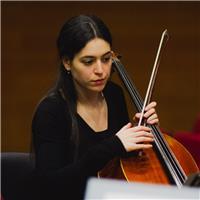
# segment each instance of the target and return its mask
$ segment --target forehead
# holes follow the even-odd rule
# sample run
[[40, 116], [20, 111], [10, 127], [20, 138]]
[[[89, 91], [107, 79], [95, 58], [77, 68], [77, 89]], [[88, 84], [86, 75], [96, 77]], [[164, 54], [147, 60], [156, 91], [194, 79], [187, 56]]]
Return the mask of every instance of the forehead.
[[104, 40], [99, 38], [95, 38], [91, 40], [86, 44], [86, 45], [77, 55], [77, 57], [81, 57], [90, 56], [98, 57], [103, 55], [109, 51], [111, 50], [110, 44]]

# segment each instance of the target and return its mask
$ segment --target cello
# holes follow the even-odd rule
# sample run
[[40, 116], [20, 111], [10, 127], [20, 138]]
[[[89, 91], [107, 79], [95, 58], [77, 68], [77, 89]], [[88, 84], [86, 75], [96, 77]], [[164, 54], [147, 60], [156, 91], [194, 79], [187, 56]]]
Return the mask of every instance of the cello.
[[[125, 180], [129, 182], [139, 182], [161, 184], [175, 184], [180, 188], [187, 180], [189, 175], [193, 174], [198, 172], [199, 170], [193, 158], [186, 148], [172, 137], [162, 133], [157, 125], [147, 125], [152, 129], [152, 133], [154, 136], [154, 141], [152, 149], [145, 149], [130, 153], [126, 153], [128, 155], [122, 158], [117, 157], [110, 161], [103, 169], [98, 172], [98, 176], [101, 178], [109, 178], [120, 179]], [[113, 60], [113, 64], [114, 68], [118, 73], [130, 96], [138, 112], [144, 113], [144, 109], [146, 104], [150, 101], [150, 97], [152, 93], [153, 86], [160, 61], [160, 54], [164, 47], [163, 43], [167, 44], [166, 43], [169, 37], [167, 30], [165, 30], [162, 35], [160, 43], [158, 50], [149, 84], [144, 102], [129, 76], [125, 68], [115, 54]], [[139, 121], [139, 126], [142, 121], [142, 116]]]

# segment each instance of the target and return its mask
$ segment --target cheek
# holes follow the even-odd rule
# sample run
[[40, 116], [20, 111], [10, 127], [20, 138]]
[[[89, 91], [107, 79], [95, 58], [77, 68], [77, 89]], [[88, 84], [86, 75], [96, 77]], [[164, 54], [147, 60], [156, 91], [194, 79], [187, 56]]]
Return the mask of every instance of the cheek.
[[112, 66], [112, 64], [111, 64], [105, 67], [106, 74], [107, 73], [109, 75], [110, 75]]
[[73, 78], [79, 82], [83, 82], [89, 80], [91, 76], [92, 73], [90, 73], [92, 72], [86, 69], [82, 70], [83, 69], [77, 69], [73, 71], [72, 70], [72, 74]]

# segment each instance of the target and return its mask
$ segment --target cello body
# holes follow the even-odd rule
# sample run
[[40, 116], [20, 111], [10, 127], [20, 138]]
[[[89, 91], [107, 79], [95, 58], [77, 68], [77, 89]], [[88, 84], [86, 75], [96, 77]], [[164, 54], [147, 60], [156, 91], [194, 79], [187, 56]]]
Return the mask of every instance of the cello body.
[[[150, 149], [146, 149], [141, 152], [135, 153], [135, 155], [130, 156], [127, 158], [116, 158], [110, 161], [98, 174], [99, 177], [104, 178], [112, 178], [125, 180], [129, 182], [142, 182], [146, 183], [165, 184], [173, 184], [173, 180], [171, 179], [166, 167], [163, 164], [162, 160], [155, 149], [154, 147]], [[187, 176], [194, 173], [198, 172], [199, 170], [191, 154], [187, 151], [185, 147], [176, 140], [170, 136], [164, 134], [165, 139], [181, 167], [186, 175]]]

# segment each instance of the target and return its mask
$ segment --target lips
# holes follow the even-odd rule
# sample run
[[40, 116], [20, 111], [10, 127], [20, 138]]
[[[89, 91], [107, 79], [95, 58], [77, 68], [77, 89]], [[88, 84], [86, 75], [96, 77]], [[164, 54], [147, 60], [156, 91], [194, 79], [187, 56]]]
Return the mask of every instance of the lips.
[[92, 82], [96, 85], [103, 85], [105, 81], [105, 79], [97, 79], [99, 80], [95, 80]]

